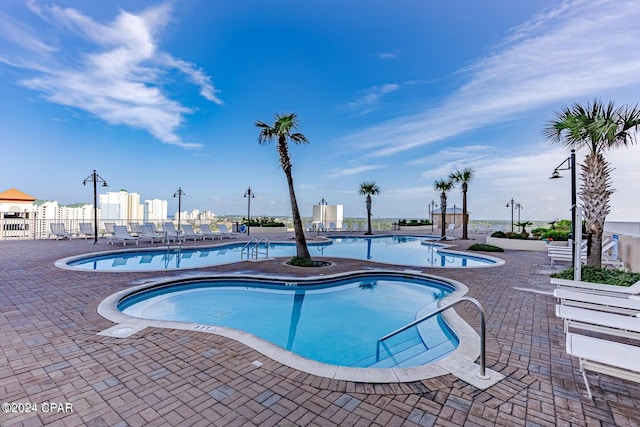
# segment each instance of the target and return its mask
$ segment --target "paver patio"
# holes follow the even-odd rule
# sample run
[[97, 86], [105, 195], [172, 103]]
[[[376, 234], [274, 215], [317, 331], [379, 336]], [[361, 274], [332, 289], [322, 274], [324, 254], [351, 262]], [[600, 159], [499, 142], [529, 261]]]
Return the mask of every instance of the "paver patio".
[[[99, 302], [114, 292], [159, 277], [180, 277], [194, 271], [229, 272], [236, 270], [258, 273], [308, 274], [308, 270], [283, 266], [281, 260], [249, 262], [188, 271], [115, 273], [71, 271], [55, 268], [54, 260], [73, 255], [110, 249], [103, 238], [96, 247], [90, 240], [76, 239], [69, 241], [39, 240], [0, 242], [0, 402], [37, 404], [37, 412], [4, 412], [0, 412], [0, 425], [127, 426], [205, 425], [236, 426], [268, 425], [289, 426], [413, 426], [507, 425], [548, 426], [640, 425], [640, 385], [604, 375], [588, 373], [595, 400], [589, 400], [576, 361], [565, 355], [562, 322], [556, 318], [549, 275], [552, 271], [545, 253], [510, 251], [497, 255], [507, 263], [500, 267], [472, 269], [425, 268], [421, 271], [457, 280], [469, 286], [469, 295], [481, 301], [487, 316], [487, 366], [507, 376], [502, 382], [482, 391], [450, 374], [414, 383], [372, 384], [332, 380], [300, 372], [269, 359], [249, 347], [220, 336], [202, 332], [149, 328], [123, 339], [95, 335], [114, 325], [96, 313]], [[372, 262], [335, 259], [328, 273], [379, 266]], [[456, 311], [477, 329], [479, 316], [472, 305], [458, 305]], [[456, 241], [459, 250], [474, 241]], [[387, 269], [407, 270], [407, 266], [383, 266]]]

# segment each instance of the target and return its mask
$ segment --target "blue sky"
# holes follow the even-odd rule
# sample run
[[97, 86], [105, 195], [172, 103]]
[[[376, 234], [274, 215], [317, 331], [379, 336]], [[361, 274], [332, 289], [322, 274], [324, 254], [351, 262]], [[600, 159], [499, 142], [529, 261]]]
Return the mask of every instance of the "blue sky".
[[[259, 146], [254, 121], [272, 122], [275, 114], [296, 112], [309, 145], [290, 147], [297, 196], [302, 215], [311, 215], [311, 206], [324, 197], [331, 204], [343, 204], [345, 216], [365, 217], [365, 199], [356, 193], [360, 183], [374, 180], [382, 191], [373, 201], [374, 217], [426, 218], [430, 200], [440, 201], [432, 182], [462, 168], [473, 167], [476, 176], [469, 186], [470, 219], [509, 219], [512, 211], [505, 205], [512, 197], [523, 205], [522, 219], [547, 220], [570, 217], [570, 179], [548, 180], [552, 170], [568, 156], [568, 152], [545, 141], [540, 131], [562, 106], [597, 98], [622, 105], [640, 102], [640, 4], [635, 0], [515, 1], [505, 0], [431, 2], [417, 1], [390, 2], [340, 1], [307, 2], [250, 0], [239, 2], [198, 0], [154, 1], [20, 1], [0, 2], [0, 123], [3, 157], [0, 173], [0, 191], [15, 187], [40, 199], [57, 199], [60, 203], [91, 202], [93, 193], [81, 183], [95, 168], [114, 192], [121, 189], [139, 193], [143, 199], [168, 199], [170, 212], [177, 210], [177, 200], [171, 197], [180, 186], [184, 190], [183, 209], [208, 209], [220, 215], [246, 213], [245, 191], [249, 185], [255, 192], [251, 215], [289, 215], [288, 189], [274, 146]], [[640, 145], [606, 153], [614, 169], [611, 220], [638, 220], [637, 184], [640, 179]], [[449, 193], [449, 205], [462, 204], [459, 188]]]

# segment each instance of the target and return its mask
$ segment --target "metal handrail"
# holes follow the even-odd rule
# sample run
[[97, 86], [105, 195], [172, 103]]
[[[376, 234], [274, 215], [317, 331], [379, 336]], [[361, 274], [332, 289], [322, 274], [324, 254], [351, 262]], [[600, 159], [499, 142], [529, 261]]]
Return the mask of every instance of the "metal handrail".
[[478, 376], [483, 379], [487, 379], [490, 377], [486, 373], [486, 350], [485, 327], [485, 313], [480, 303], [475, 298], [464, 296], [448, 304], [441, 307], [427, 315], [413, 321], [378, 339], [376, 349], [376, 361], [379, 361], [380, 349], [380, 344], [387, 339], [392, 337], [446, 310], [463, 301], [468, 301], [474, 304], [478, 309], [480, 313], [480, 351], [481, 349], [480, 360], [481, 364]]
[[260, 244], [265, 244], [266, 249], [264, 253], [266, 257], [268, 257], [269, 241], [265, 237], [259, 240], [256, 238], [252, 238], [241, 248], [241, 259], [243, 258], [246, 250], [247, 259], [251, 258], [252, 255], [256, 260], [258, 257]]
[[246, 249], [247, 254], [247, 258], [251, 257], [250, 256], [250, 246], [252, 243], [256, 243], [259, 241], [255, 238], [252, 238], [242, 247], [241, 252], [241, 260], [244, 256], [245, 250]]

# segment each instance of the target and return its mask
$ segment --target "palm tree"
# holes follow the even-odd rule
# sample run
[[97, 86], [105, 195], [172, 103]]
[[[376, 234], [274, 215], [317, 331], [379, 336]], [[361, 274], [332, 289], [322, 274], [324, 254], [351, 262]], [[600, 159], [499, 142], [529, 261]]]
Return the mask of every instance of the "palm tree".
[[543, 133], [551, 143], [559, 143], [575, 149], [588, 148], [588, 153], [581, 167], [581, 176], [582, 182], [579, 193], [582, 203], [590, 247], [586, 265], [601, 268], [601, 258], [602, 238], [606, 216], [610, 211], [609, 199], [614, 190], [611, 186], [611, 165], [603, 158], [606, 149], [629, 145], [636, 142], [635, 133], [640, 124], [640, 110], [637, 105], [633, 106], [615, 107], [611, 100], [606, 106], [601, 100], [595, 100], [585, 106], [576, 103], [571, 107], [564, 107], [544, 128]]
[[474, 176], [474, 172], [472, 168], [464, 168], [463, 170], [454, 172], [449, 175], [449, 180], [455, 183], [461, 183], [461, 187], [463, 199], [463, 205], [462, 209], [463, 219], [463, 224], [462, 239], [468, 239], [468, 225], [467, 202], [467, 197], [468, 183], [472, 180]]
[[440, 196], [441, 218], [441, 237], [445, 237], [446, 233], [446, 225], [445, 220], [447, 204], [447, 197], [446, 193], [453, 189], [454, 185], [453, 180], [447, 180], [441, 179], [434, 182], [434, 189], [441, 192]]
[[256, 121], [255, 125], [261, 129], [259, 135], [258, 140], [260, 144], [268, 144], [277, 139], [277, 149], [279, 154], [281, 166], [286, 176], [289, 189], [296, 245], [296, 254], [297, 258], [312, 259], [307, 246], [302, 223], [296, 199], [291, 171], [292, 167], [287, 141], [289, 140], [297, 144], [308, 144], [307, 138], [302, 133], [292, 133], [297, 129], [298, 125], [297, 115], [293, 113], [286, 115], [282, 115], [276, 114], [274, 125], [269, 125], [260, 121]]
[[379, 187], [373, 182], [364, 182], [360, 184], [359, 193], [361, 195], [366, 195], [366, 204], [368, 223], [368, 229], [365, 235], [372, 235], [371, 218], [371, 214], [372, 202], [371, 195], [379, 195], [380, 191]]

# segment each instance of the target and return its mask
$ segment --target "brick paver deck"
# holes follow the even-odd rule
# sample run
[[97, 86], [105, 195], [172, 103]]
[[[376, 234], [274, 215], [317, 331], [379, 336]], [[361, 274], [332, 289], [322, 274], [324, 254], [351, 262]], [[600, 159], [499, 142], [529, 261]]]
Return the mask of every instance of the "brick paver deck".
[[[595, 400], [588, 400], [577, 362], [565, 354], [562, 322], [555, 317], [549, 274], [552, 270], [544, 253], [509, 251], [498, 255], [507, 261], [503, 267], [472, 269], [426, 269], [422, 271], [461, 281], [469, 287], [469, 295], [483, 303], [487, 317], [487, 366], [506, 375], [504, 380], [486, 390], [480, 390], [451, 375], [413, 383], [391, 384], [368, 384], [333, 380], [304, 373], [270, 360], [253, 349], [223, 337], [200, 332], [147, 328], [129, 338], [121, 339], [95, 335], [114, 325], [97, 314], [96, 309], [101, 300], [117, 291], [152, 278], [182, 276], [186, 272], [111, 273], [68, 271], [56, 268], [52, 263], [61, 257], [108, 249], [103, 239], [97, 247], [89, 240], [0, 241], [0, 403], [33, 403], [35, 407], [2, 406], [0, 425], [126, 426], [207, 425], [234, 426], [271, 425], [284, 426], [418, 426], [501, 425], [556, 426], [640, 425], [640, 385], [604, 375], [588, 373]], [[280, 260], [213, 267], [196, 271], [225, 271], [280, 272], [290, 275], [308, 274], [307, 270], [285, 267]], [[377, 265], [373, 263], [338, 259], [326, 272], [338, 272]], [[478, 323], [477, 310], [464, 304], [455, 310], [475, 328]], [[457, 241], [459, 249], [468, 246], [470, 241]]]

